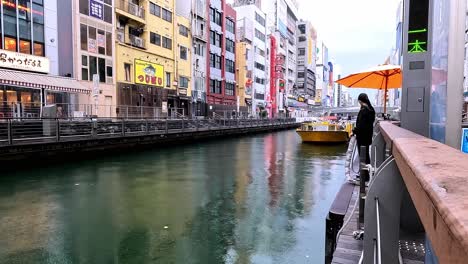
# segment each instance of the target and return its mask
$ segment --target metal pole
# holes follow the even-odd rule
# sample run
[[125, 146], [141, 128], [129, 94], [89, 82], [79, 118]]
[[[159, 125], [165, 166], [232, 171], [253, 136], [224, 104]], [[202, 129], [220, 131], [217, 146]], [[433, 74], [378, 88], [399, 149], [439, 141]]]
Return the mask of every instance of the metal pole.
[[59, 119], [56, 119], [56, 141], [59, 142], [60, 140], [60, 126]]
[[125, 119], [122, 119], [122, 136], [125, 136]]
[[368, 151], [366, 146], [361, 146], [360, 149], [360, 191], [359, 200], [360, 198], [359, 205], [359, 214], [358, 229], [361, 229], [362, 225], [360, 225], [364, 223], [364, 214], [365, 204], [366, 188], [365, 184], [366, 180], [368, 177], [369, 173], [367, 169], [366, 168], [366, 151]]
[[13, 141], [12, 126], [11, 119], [8, 119], [8, 139], [9, 145], [13, 145]]
[[147, 117], [146, 120], [146, 131], [148, 135], [150, 131], [149, 130], [149, 123]]
[[166, 119], [165, 128], [166, 134], [168, 134], [168, 119]]
[[379, 201], [378, 197], [375, 197], [376, 216], [377, 226], [376, 224], [377, 230], [377, 259], [379, 264], [382, 263], [381, 260], [381, 246], [380, 227], [380, 218], [379, 205]]
[[182, 118], [182, 133], [184, 130], [184, 118]]

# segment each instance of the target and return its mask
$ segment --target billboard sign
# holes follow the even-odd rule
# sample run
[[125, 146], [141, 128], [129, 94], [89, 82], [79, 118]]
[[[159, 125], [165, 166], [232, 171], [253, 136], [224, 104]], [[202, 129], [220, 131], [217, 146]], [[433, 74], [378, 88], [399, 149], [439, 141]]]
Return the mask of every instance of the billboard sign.
[[138, 84], [152, 85], [162, 87], [164, 84], [164, 67], [161, 65], [137, 59], [136, 58], [134, 62], [135, 76], [135, 83]]

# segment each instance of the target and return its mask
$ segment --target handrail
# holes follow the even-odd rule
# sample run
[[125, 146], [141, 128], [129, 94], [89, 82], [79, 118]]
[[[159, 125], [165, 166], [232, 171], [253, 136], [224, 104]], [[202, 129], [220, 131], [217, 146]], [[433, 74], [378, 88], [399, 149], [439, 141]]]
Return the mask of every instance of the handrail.
[[379, 201], [378, 197], [375, 197], [375, 201], [376, 217], [377, 235], [376, 241], [377, 243], [377, 256], [375, 256], [377, 260], [377, 264], [381, 264], [382, 263], [381, 256], [381, 241], [380, 232], [381, 234], [380, 225], [380, 214], [379, 205]]
[[468, 156], [460, 151], [443, 144], [401, 128], [389, 122], [381, 122], [379, 126], [386, 143], [389, 147], [408, 191], [436, 255], [440, 263], [464, 263], [468, 258], [468, 209], [466, 205], [468, 198]]

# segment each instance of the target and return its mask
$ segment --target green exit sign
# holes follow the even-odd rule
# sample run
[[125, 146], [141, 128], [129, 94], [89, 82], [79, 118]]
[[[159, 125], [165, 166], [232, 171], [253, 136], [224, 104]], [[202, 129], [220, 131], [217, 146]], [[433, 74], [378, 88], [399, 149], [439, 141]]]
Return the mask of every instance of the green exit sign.
[[429, 0], [410, 0], [409, 7], [408, 28], [408, 53], [423, 53], [427, 51], [428, 39], [429, 8]]

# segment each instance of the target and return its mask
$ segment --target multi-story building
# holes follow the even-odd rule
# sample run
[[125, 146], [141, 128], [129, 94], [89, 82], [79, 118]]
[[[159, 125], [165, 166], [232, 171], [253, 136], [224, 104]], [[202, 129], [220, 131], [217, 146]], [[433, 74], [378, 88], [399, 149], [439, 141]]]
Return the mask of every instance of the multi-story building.
[[311, 98], [315, 98], [316, 80], [315, 71], [316, 73], [316, 53], [317, 37], [316, 32], [312, 25], [309, 21], [300, 20], [297, 25], [297, 82], [297, 88], [295, 91], [297, 95], [303, 96], [307, 99]]
[[251, 112], [254, 114], [257, 113], [267, 105], [266, 101], [268, 92], [267, 87], [267, 81], [269, 74], [267, 67], [268, 50], [266, 24], [266, 16], [264, 12], [262, 12], [258, 5], [251, 4], [236, 6], [238, 30], [238, 41], [249, 43], [253, 49], [252, 52], [252, 56], [248, 57], [246, 65], [250, 66], [253, 65], [252, 73], [248, 73], [252, 76], [252, 108]]
[[[250, 62], [253, 55], [252, 46], [250, 42], [245, 41], [241, 41], [236, 43], [236, 65], [237, 69], [236, 76], [236, 93], [239, 98], [239, 103], [241, 107], [246, 107], [248, 112], [252, 115], [252, 90], [253, 82], [252, 75], [253, 67]], [[238, 27], [241, 22], [243, 21], [238, 19], [237, 23]], [[239, 39], [239, 34], [237, 35], [238, 39]]]
[[187, 115], [191, 99], [187, 96], [189, 93], [186, 88], [181, 86], [189, 86], [190, 73], [184, 72], [183, 81], [177, 80], [178, 74], [176, 61], [181, 57], [185, 58], [189, 63], [189, 47], [181, 46], [176, 43], [176, 38], [182, 42], [185, 38], [189, 38], [188, 33], [183, 27], [179, 27], [174, 13], [175, 9], [175, 0], [155, 0], [151, 1], [145, 0], [115, 0], [116, 48], [116, 61], [117, 95], [118, 105], [138, 106], [149, 111], [145, 116], [154, 114], [154, 107], [160, 108], [161, 114], [178, 112], [180, 114]]
[[0, 90], [0, 117], [42, 117], [43, 106], [49, 104], [61, 104], [57, 113], [61, 116], [63, 107], [72, 103], [77, 103], [80, 96], [87, 96], [91, 92], [74, 79], [57, 76], [71, 76], [71, 70], [63, 74], [60, 70], [60, 58], [66, 56], [69, 60], [70, 50], [66, 54], [60, 51], [59, 47], [64, 44], [61, 37], [58, 33], [60, 24], [58, 18], [60, 8], [55, 0], [3, 0], [0, 4], [0, 31], [1, 36], [0, 41]]
[[322, 41], [318, 41], [317, 49], [316, 50], [317, 54], [316, 73], [316, 94], [315, 98], [316, 104], [320, 104], [324, 106], [328, 106], [328, 102], [327, 98], [328, 94], [329, 74], [328, 63], [328, 49]]
[[235, 46], [236, 38], [235, 34], [236, 24], [236, 11], [224, 0], [210, 0], [208, 5], [209, 21], [207, 29], [209, 33], [209, 45], [207, 45], [207, 100], [210, 112], [220, 112], [236, 110], [237, 98], [235, 92]]
[[[206, 72], [207, 66], [207, 40], [209, 30], [207, 28], [207, 1], [201, 0], [192, 0], [191, 5], [192, 22], [191, 26], [192, 42], [192, 80], [193, 85], [192, 86], [193, 114], [199, 116], [206, 115], [206, 100], [207, 78]], [[179, 7], [179, 3], [186, 5], [186, 1], [178, 1], [177, 4]]]
[[270, 64], [272, 74], [270, 85], [270, 90], [272, 105], [272, 114], [274, 117], [277, 112], [282, 114], [286, 112], [287, 96], [294, 89], [296, 78], [296, 65], [297, 61], [296, 54], [296, 27], [298, 8], [296, 0], [273, 0], [262, 2], [262, 9], [266, 14], [266, 27], [271, 33], [270, 39], [271, 43], [270, 47], [272, 54]]

